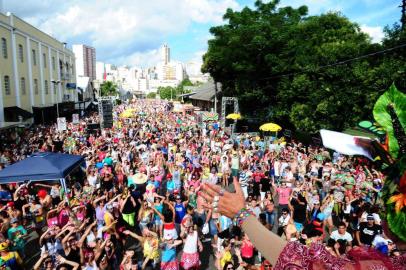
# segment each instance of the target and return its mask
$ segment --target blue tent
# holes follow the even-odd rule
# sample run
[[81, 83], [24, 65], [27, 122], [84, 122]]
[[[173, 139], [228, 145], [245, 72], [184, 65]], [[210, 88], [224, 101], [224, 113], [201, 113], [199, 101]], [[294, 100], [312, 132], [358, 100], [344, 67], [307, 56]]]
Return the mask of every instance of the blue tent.
[[63, 179], [84, 162], [83, 156], [46, 152], [39, 152], [31, 155], [25, 159], [9, 166], [0, 171], [0, 183], [6, 183], [16, 182], [33, 181], [59, 180]]

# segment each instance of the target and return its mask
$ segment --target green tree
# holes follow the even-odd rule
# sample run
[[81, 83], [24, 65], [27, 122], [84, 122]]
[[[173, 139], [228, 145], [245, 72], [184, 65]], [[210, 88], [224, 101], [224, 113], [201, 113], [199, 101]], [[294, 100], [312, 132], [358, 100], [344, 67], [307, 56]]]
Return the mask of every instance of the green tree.
[[161, 99], [166, 99], [170, 100], [171, 99], [175, 100], [179, 100], [182, 98], [178, 96], [186, 93], [191, 91], [186, 90], [185, 87], [186, 86], [193, 86], [193, 83], [187, 78], [180, 82], [180, 84], [176, 87], [169, 87], [171, 86], [163, 87], [158, 87], [158, 92], [160, 96]]
[[156, 93], [154, 92], [150, 92], [147, 96], [148, 99], [155, 99], [156, 97]]
[[172, 99], [176, 99], [176, 88], [168, 86], [166, 87], [158, 87], [157, 93], [158, 92], [161, 99], [165, 99], [169, 100]]
[[256, 1], [255, 8], [245, 8], [238, 12], [228, 9], [224, 16], [226, 24], [209, 29], [214, 38], [208, 41], [208, 51], [203, 57], [202, 72], [209, 72], [214, 79], [221, 83], [224, 96], [235, 96], [239, 98], [241, 111], [245, 115], [254, 115], [265, 121], [271, 120], [280, 123], [286, 127], [291, 127], [314, 133], [321, 128], [341, 130], [354, 125], [361, 120], [370, 118], [373, 105], [378, 96], [394, 81], [401, 89], [405, 89], [405, 50], [398, 50], [397, 53], [365, 58], [339, 65], [333, 64], [398, 45], [404, 35], [398, 26], [386, 30], [387, 37], [382, 44], [373, 44], [369, 36], [361, 31], [359, 26], [338, 13], [329, 13], [318, 16], [307, 16], [307, 7], [303, 6], [296, 9], [291, 7], [278, 8], [279, 0], [273, 0], [267, 3]]
[[110, 81], [105, 81], [107, 82], [102, 83], [100, 87], [100, 90], [101, 96], [115, 96], [119, 94], [118, 87], [116, 84]]

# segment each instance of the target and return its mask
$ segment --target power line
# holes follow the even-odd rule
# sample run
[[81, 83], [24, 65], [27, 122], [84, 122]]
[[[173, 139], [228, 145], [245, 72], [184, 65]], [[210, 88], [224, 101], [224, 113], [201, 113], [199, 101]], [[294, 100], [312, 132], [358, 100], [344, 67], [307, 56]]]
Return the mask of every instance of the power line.
[[[331, 64], [324, 65], [314, 68], [317, 70], [346, 64], [351, 62], [356, 61], [367, 58], [373, 56], [382, 54], [399, 49], [405, 47], [406, 47], [406, 43], [404, 43], [387, 49], [363, 55], [345, 60], [336, 62]], [[290, 76], [307, 72], [312, 71], [308, 69], [307, 70], [303, 70], [294, 72], [290, 72], [290, 73], [271, 76], [264, 78], [259, 79], [259, 81]]]

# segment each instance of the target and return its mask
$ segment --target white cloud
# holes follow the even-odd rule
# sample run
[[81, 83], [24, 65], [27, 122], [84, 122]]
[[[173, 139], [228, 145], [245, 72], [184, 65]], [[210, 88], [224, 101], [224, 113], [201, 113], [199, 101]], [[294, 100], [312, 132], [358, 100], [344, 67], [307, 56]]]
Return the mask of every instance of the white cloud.
[[145, 52], [135, 52], [127, 56], [120, 57], [115, 60], [119, 63], [124, 63], [127, 65], [131, 66], [142, 67], [144, 68], [153, 66], [161, 60], [160, 48], [157, 49], [149, 50]]
[[222, 16], [228, 7], [235, 9], [240, 8], [236, 0], [133, 0], [72, 0], [68, 1], [56, 0], [48, 0], [40, 1], [29, 0], [25, 1], [12, 1], [6, 8], [59, 40], [77, 43], [84, 43], [96, 47], [98, 60], [118, 62], [115, 64], [126, 64], [127, 59], [133, 62], [142, 62], [142, 66], [149, 61], [154, 52], [170, 36], [185, 33], [192, 23], [217, 24], [222, 21]]
[[380, 26], [372, 27], [374, 26], [361, 25], [361, 31], [368, 34], [372, 39], [372, 41], [377, 43], [381, 42], [384, 37], [384, 35], [383, 28]]

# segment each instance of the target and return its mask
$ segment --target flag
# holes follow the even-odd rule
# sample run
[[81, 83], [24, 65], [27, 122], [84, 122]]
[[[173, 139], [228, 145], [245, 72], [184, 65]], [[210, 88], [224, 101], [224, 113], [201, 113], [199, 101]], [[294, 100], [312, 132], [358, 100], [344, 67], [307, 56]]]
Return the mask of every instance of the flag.
[[320, 132], [324, 147], [332, 149], [342, 154], [349, 155], [361, 155], [366, 157], [372, 160], [380, 160], [388, 165], [392, 162], [388, 154], [379, 142], [375, 140], [365, 137], [358, 136], [354, 136], [338, 132], [326, 130], [322, 129]]
[[358, 145], [357, 142], [358, 138], [362, 138], [363, 140], [372, 141], [371, 139], [363, 137], [359, 137], [346, 134], [338, 132], [326, 130], [320, 130], [321, 138], [322, 136], [323, 145], [328, 148], [332, 149], [342, 154], [349, 155], [361, 155], [367, 157], [372, 160], [373, 160], [371, 155], [362, 145]]
[[105, 82], [107, 78], [106, 67], [104, 63], [104, 71], [103, 75], [103, 79]]

